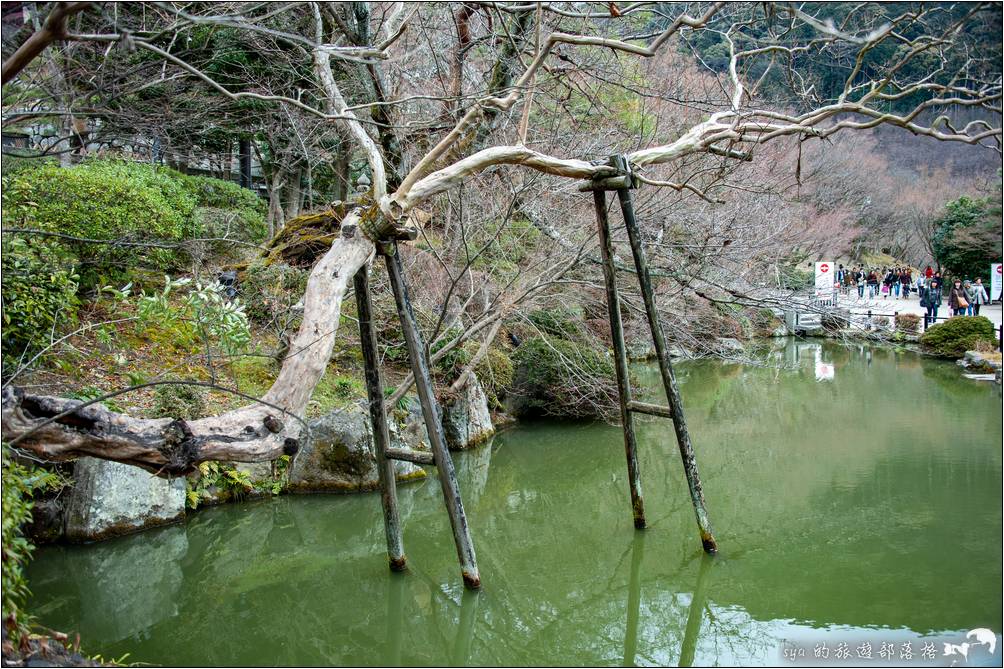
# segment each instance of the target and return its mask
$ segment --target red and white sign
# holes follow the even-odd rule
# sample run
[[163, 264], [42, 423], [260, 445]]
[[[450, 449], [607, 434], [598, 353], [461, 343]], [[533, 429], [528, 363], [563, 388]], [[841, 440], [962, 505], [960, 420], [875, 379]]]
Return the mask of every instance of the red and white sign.
[[832, 262], [827, 261], [815, 262], [815, 296], [820, 299], [832, 299], [834, 294], [835, 273], [832, 270]]
[[991, 275], [990, 298], [992, 300], [1000, 300], [1002, 296], [1002, 271], [1004, 271], [1004, 266], [1000, 263], [995, 263], [991, 265]]

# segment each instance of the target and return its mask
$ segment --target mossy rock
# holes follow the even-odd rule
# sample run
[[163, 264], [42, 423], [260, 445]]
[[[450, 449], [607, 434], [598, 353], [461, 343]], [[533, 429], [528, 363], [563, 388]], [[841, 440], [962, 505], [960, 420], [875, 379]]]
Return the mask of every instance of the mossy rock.
[[281, 262], [294, 267], [310, 267], [329, 249], [337, 237], [341, 223], [347, 211], [346, 203], [339, 202], [334, 203], [328, 208], [321, 211], [304, 214], [290, 219], [283, 227], [266, 245], [262, 255], [266, 264]]

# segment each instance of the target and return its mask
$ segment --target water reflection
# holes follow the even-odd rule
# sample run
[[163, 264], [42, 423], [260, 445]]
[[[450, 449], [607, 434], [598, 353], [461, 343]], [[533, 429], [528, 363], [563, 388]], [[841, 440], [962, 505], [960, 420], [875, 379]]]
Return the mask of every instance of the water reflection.
[[[639, 455], [650, 528], [634, 531], [624, 472], [621, 432], [616, 426], [554, 422], [528, 423], [499, 435], [492, 445], [455, 458], [486, 588], [480, 593], [466, 593], [459, 582], [451, 533], [437, 482], [431, 480], [400, 487], [409, 573], [387, 571], [379, 499], [374, 495], [281, 497], [261, 503], [202, 510], [185, 524], [94, 545], [41, 548], [30, 568], [34, 612], [43, 624], [69, 632], [80, 630], [87, 652], [162, 664], [339, 665], [684, 665], [773, 663], [784, 639], [816, 641], [846, 636], [895, 637], [898, 642], [943, 637], [959, 644], [958, 632], [980, 627], [1000, 631], [1001, 601], [987, 594], [1001, 587], [1001, 406], [998, 392], [962, 379], [954, 365], [901, 355], [864, 349], [805, 343], [776, 350], [781, 368], [693, 363], [680, 366], [681, 388], [722, 553], [713, 559], [702, 556], [672, 429], [661, 419], [638, 420]], [[827, 384], [815, 381], [816, 354], [837, 371]], [[659, 393], [658, 370], [640, 366], [636, 377]]]
[[385, 662], [388, 666], [401, 666], [401, 652], [404, 621], [404, 594], [407, 583], [406, 573], [391, 572], [388, 579], [386, 623], [387, 629], [386, 657]]
[[680, 654], [679, 667], [691, 667], [694, 663], [695, 654], [702, 624], [707, 595], [707, 580], [709, 571], [715, 558], [706, 554], [700, 554], [697, 577], [687, 615], [687, 622]]
[[631, 543], [631, 565], [628, 589], [627, 620], [625, 628], [624, 651], [624, 657], [622, 665], [626, 667], [635, 666], [641, 594], [641, 564], [643, 556], [645, 532], [636, 532]]
[[451, 666], [466, 666], [470, 659], [475, 625], [481, 593], [464, 590], [461, 594], [460, 611], [456, 637], [450, 659]]

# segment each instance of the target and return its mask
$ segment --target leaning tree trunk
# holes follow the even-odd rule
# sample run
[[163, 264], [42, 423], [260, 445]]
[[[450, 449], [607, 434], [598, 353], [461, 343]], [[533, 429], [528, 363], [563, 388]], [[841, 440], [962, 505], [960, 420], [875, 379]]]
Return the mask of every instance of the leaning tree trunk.
[[4, 440], [55, 462], [87, 455], [132, 464], [165, 476], [187, 473], [201, 461], [218, 460], [247, 462], [266, 461], [297, 451], [304, 424], [300, 418], [315, 388], [324, 373], [334, 345], [343, 297], [357, 270], [368, 262], [375, 250], [373, 242], [359, 232], [357, 214], [351, 212], [343, 221], [341, 235], [312, 269], [304, 296], [303, 322], [278, 375], [260, 402], [216, 416], [190, 421], [178, 419], [140, 419], [110, 411], [97, 403], [78, 409], [84, 402], [55, 397], [32, 395], [19, 389], [5, 388], [0, 405]]

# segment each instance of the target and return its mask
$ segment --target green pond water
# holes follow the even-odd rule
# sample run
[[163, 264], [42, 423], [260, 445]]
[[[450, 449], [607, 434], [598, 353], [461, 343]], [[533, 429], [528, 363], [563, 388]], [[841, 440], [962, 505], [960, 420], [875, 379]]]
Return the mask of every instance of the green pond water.
[[[601, 424], [546, 421], [522, 424], [497, 436], [491, 446], [455, 455], [484, 585], [478, 594], [464, 591], [438, 486], [434, 478], [400, 488], [409, 573], [388, 573], [378, 495], [292, 496], [198, 511], [187, 523], [88, 546], [40, 548], [30, 568], [31, 610], [45, 626], [80, 634], [85, 651], [135, 662], [210, 665], [298, 665], [753, 664], [814, 661], [813, 652], [826, 646], [831, 662], [845, 643], [855, 659], [868, 642], [873, 657], [855, 662], [879, 665], [881, 644], [895, 644], [895, 662], [909, 643], [917, 666], [925, 643], [936, 643], [934, 665], [962, 659], [943, 656], [943, 642], [960, 643], [971, 628], [989, 628], [998, 636], [993, 656], [986, 645], [970, 647], [967, 664], [1000, 664], [1002, 613], [1002, 404], [998, 386], [962, 379], [956, 366], [886, 349], [792, 342], [774, 351], [771, 367], [705, 361], [678, 365], [678, 375], [720, 553], [709, 559], [702, 552], [671, 426], [657, 417], [640, 420], [640, 458], [649, 530], [633, 529], [620, 428]], [[658, 388], [657, 369], [635, 367], [640, 385]]]

